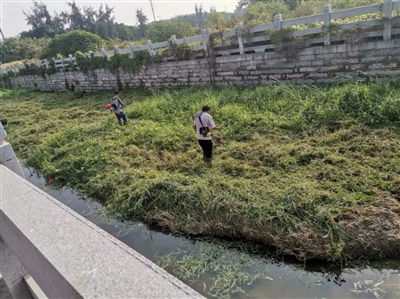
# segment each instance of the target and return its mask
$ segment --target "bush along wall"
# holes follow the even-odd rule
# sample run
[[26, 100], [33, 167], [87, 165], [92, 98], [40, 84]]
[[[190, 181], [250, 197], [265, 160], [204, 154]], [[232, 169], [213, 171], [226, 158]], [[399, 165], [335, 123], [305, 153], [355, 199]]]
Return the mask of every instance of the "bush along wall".
[[[194, 59], [196, 55], [204, 56], [204, 50], [193, 51], [188, 44], [177, 45], [170, 42], [169, 46], [162, 50], [159, 54], [153, 56], [146, 50], [138, 51], [133, 54], [131, 53], [118, 53], [107, 56], [96, 56], [92, 53], [90, 54], [79, 52], [75, 52], [76, 63], [64, 61], [64, 69], [59, 70], [60, 72], [67, 71], [74, 71], [79, 70], [86, 75], [94, 75], [95, 70], [103, 69], [110, 71], [113, 75], [117, 77], [117, 81], [121, 81], [119, 78], [122, 71], [130, 75], [137, 74], [143, 67], [147, 65], [164, 61], [177, 61]], [[10, 77], [29, 76], [40, 76], [45, 79], [46, 75], [51, 75], [57, 72], [53, 59], [48, 59], [49, 63], [48, 68], [41, 66], [29, 61], [25, 61], [23, 67], [16, 72], [11, 71], [1, 76], [1, 83], [3, 87], [12, 87]], [[121, 85], [122, 83], [117, 84]]]
[[149, 51], [140, 51], [135, 53], [133, 57], [128, 53], [118, 54], [108, 57], [107, 56], [101, 57], [96, 57], [92, 54], [88, 56], [78, 51], [75, 56], [77, 64], [79, 68], [84, 74], [88, 74], [93, 71], [97, 69], [106, 69], [114, 74], [118, 73], [120, 69], [128, 73], [133, 74], [139, 71], [141, 67], [145, 65], [153, 62], [159, 60], [159, 57], [155, 56], [155, 57], [150, 56]]
[[[271, 52], [253, 53], [218, 57], [211, 55], [207, 58], [195, 59], [191, 56], [190, 49], [179, 46], [167, 47], [161, 55], [151, 56], [147, 51], [135, 52], [132, 59], [129, 53], [117, 54], [107, 57], [95, 57], [76, 53], [76, 62], [81, 72], [72, 72], [74, 67], [65, 67], [70, 73], [61, 72], [45, 80], [39, 76], [44, 72], [39, 69], [30, 69], [30, 73], [38, 73], [36, 77], [23, 78], [15, 77], [10, 78], [12, 85], [32, 88], [37, 86], [41, 90], [47, 91], [56, 90], [60, 91], [65, 90], [65, 80], [73, 80], [77, 91], [91, 91], [118, 88], [132, 88], [140, 86], [145, 86], [154, 88], [167, 87], [176, 87], [184, 85], [202, 85], [213, 84], [218, 86], [233, 85], [241, 86], [272, 85], [287, 81], [297, 84], [320, 84], [356, 81], [366, 81], [380, 77], [397, 77], [400, 73], [400, 39], [395, 39], [388, 41], [367, 41], [350, 44], [340, 44], [328, 46], [305, 47], [301, 40], [293, 45], [285, 40], [290, 31], [280, 36], [274, 36], [282, 50], [281, 52]], [[48, 69], [46, 74], [55, 70]]]

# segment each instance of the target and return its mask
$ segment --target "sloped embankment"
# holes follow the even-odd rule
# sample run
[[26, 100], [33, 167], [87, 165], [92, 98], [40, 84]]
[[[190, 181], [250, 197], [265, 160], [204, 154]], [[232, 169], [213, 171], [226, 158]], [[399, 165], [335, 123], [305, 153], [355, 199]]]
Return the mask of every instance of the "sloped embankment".
[[[356, 84], [326, 87], [260, 87], [248, 89], [229, 89], [195, 88], [161, 92], [155, 95], [140, 91], [122, 91], [123, 99], [129, 104], [126, 110], [131, 121], [127, 127], [120, 128], [112, 115], [108, 115], [104, 108], [110, 95], [102, 93], [86, 94], [66, 93], [57, 95], [18, 90], [2, 91], [2, 119], [6, 119], [9, 138], [20, 158], [25, 159], [27, 164], [55, 179], [57, 184], [74, 186], [83, 194], [102, 202], [110, 213], [122, 217], [138, 219], [192, 235], [208, 235], [251, 240], [274, 246], [280, 251], [305, 259], [343, 260], [350, 258], [378, 259], [399, 257], [400, 253], [400, 113], [400, 87], [394, 83], [377, 82], [366, 85]], [[215, 148], [215, 159], [213, 168], [205, 167], [191, 127], [192, 117], [205, 104], [211, 105], [214, 119], [226, 127], [222, 134], [226, 143]]]

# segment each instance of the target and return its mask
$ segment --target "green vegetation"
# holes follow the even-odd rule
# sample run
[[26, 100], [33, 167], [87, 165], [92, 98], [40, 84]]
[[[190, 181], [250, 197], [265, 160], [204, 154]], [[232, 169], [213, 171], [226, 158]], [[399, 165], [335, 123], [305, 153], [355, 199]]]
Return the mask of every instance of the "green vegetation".
[[[59, 54], [66, 56], [77, 51], [86, 52], [86, 44], [82, 42], [77, 46], [72, 48], [60, 46], [54, 51], [44, 52], [49, 40], [63, 34], [80, 30], [101, 36], [101, 46], [110, 51], [115, 46], [122, 48], [127, 47], [129, 43], [144, 44], [149, 39], [155, 42], [166, 41], [174, 34], [179, 38], [197, 35], [204, 28], [209, 28], [215, 33], [235, 29], [238, 22], [244, 22], [245, 28], [274, 21], [274, 16], [281, 13], [284, 20], [323, 13], [323, 5], [330, 3], [333, 11], [384, 2], [384, 0], [351, 0], [347, 1], [337, 0], [265, 0], [261, 1], [253, 0], [241, 0], [237, 6], [247, 8], [242, 16], [238, 16], [231, 13], [218, 12], [212, 7], [209, 12], [204, 11], [202, 5], [194, 4], [194, 13], [182, 16], [178, 16], [172, 19], [149, 23], [148, 17], [138, 8], [135, 13], [137, 26], [130, 26], [116, 22], [114, 15], [114, 8], [102, 4], [98, 10], [91, 6], [80, 7], [73, 1], [67, 3], [70, 11], [61, 11], [52, 15], [48, 11], [47, 6], [41, 2], [33, 1], [31, 12], [25, 12], [27, 24], [31, 26], [31, 30], [21, 33], [21, 38], [8, 38], [0, 43], [0, 54], [2, 62], [10, 62], [15, 60], [38, 59], [42, 57], [51, 58]], [[383, 19], [382, 13], [371, 14], [344, 19], [332, 20], [335, 25], [371, 19]], [[294, 26], [293, 29], [297, 30], [324, 25], [321, 23]], [[362, 30], [371, 30], [371, 28], [366, 28]], [[393, 12], [396, 16], [399, 11]], [[342, 34], [339, 30], [336, 34]]]
[[[1, 118], [7, 121], [8, 140], [26, 164], [55, 179], [58, 184], [74, 186], [83, 194], [99, 201], [113, 214], [123, 218], [136, 219], [192, 235], [205, 235], [229, 238], [240, 238], [274, 246], [281, 252], [294, 255], [300, 259], [314, 258], [343, 261], [354, 258], [378, 259], [399, 257], [400, 243], [398, 232], [400, 228], [400, 140], [400, 84], [378, 82], [327, 87], [295, 87], [284, 85], [246, 89], [228, 88], [190, 88], [179, 90], [168, 90], [155, 94], [144, 91], [124, 91], [121, 98], [127, 103], [128, 127], [118, 127], [114, 116], [107, 113], [104, 108], [110, 97], [109, 93], [78, 94], [72, 93], [53, 94], [19, 90], [5, 90], [1, 92], [2, 110]], [[226, 127], [222, 133], [226, 143], [216, 148], [214, 165], [211, 169], [203, 165], [200, 149], [196, 142], [192, 128], [193, 116], [205, 103], [211, 105], [214, 119]]]
[[177, 39], [199, 35], [201, 32], [199, 28], [196, 29], [187, 23], [178, 20], [173, 22], [167, 22], [161, 21], [152, 23], [147, 30], [146, 37], [152, 41], [153, 43], [158, 42], [168, 41], [172, 35], [175, 35]]
[[138, 51], [131, 59], [129, 53], [119, 54], [114, 55], [110, 57], [95, 57], [93, 53], [89, 58], [85, 56], [81, 53], [77, 52], [76, 56], [77, 62], [80, 68], [83, 73], [87, 73], [90, 71], [101, 68], [110, 70], [111, 72], [115, 74], [119, 73], [120, 68], [121, 69], [128, 73], [133, 74], [140, 70], [142, 66], [147, 64], [153, 61], [159, 57], [150, 56], [149, 51]]
[[[151, 56], [147, 50], [137, 51], [133, 57], [128, 53], [116, 54], [105, 57], [101, 56], [95, 57], [93, 52], [90, 56], [78, 51], [75, 54], [76, 62], [80, 69], [85, 75], [97, 69], [107, 69], [119, 77], [121, 70], [130, 74], [135, 74], [144, 66], [152, 63], [161, 61], [163, 57], [171, 58], [171, 57], [177, 60], [183, 60], [193, 58], [195, 54], [202, 53], [204, 56], [204, 50], [193, 51], [188, 44], [182, 44], [178, 45], [170, 43], [168, 47], [164, 48], [160, 55]], [[45, 66], [36, 66], [37, 61], [19, 61], [19, 63], [14, 65], [24, 65], [16, 72], [9, 71], [1, 76], [1, 79], [4, 87], [12, 87], [9, 78], [18, 76], [35, 75], [45, 78], [45, 74], [52, 74], [56, 73], [55, 64], [50, 62], [47, 70]], [[64, 66], [70, 70], [76, 70], [75, 64], [65, 60]], [[84, 36], [88, 33], [84, 32]]]
[[[37, 59], [43, 55], [43, 51], [50, 41], [50, 39], [46, 38], [39, 39], [23, 38], [8, 38], [1, 42], [0, 43], [0, 55], [2, 63], [1, 68], [18, 65], [18, 61], [22, 60], [26, 60]], [[7, 64], [13, 62], [13, 64]]]
[[[220, 299], [231, 298], [232, 295], [240, 293], [249, 296], [242, 287], [250, 285], [257, 280], [265, 279], [272, 280], [268, 275], [268, 271], [264, 265], [268, 257], [252, 254], [259, 248], [256, 246], [248, 246], [244, 244], [238, 243], [220, 241], [213, 239], [199, 240], [194, 242], [195, 251], [190, 245], [184, 243], [175, 251], [165, 256], [157, 257], [156, 261], [159, 266], [172, 272], [182, 280], [188, 283], [194, 284], [199, 281], [204, 281], [211, 280], [211, 283], [203, 283], [204, 291], [209, 295]], [[214, 277], [209, 277], [212, 272]]]
[[102, 39], [98, 36], [94, 34], [85, 31], [79, 30], [74, 31], [58, 35], [53, 38], [45, 49], [44, 53], [42, 58], [51, 57], [55, 57], [60, 54], [66, 57], [70, 54], [74, 54], [78, 51], [87, 52], [91, 51], [95, 52], [100, 50], [102, 42]]

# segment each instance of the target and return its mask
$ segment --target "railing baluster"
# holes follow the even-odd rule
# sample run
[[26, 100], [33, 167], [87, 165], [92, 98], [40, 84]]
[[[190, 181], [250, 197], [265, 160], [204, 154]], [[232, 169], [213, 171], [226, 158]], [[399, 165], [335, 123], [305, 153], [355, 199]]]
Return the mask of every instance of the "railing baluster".
[[393, 1], [391, 0], [385, 0], [384, 15], [385, 19], [384, 20], [384, 28], [383, 39], [385, 40], [389, 40], [391, 39], [392, 31], [392, 27], [393, 7]]
[[331, 26], [331, 5], [326, 5], [325, 4], [323, 13], [324, 15], [324, 44], [325, 46], [329, 46], [331, 43], [330, 24]]
[[244, 53], [244, 48], [242, 34], [243, 36], [243, 22], [239, 22], [237, 25], [237, 34], [239, 47], [240, 55], [243, 55]]

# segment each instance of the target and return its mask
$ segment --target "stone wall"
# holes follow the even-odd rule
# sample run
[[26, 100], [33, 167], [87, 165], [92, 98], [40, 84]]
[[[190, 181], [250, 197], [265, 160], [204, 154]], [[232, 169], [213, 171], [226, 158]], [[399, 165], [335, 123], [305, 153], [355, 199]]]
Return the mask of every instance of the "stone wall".
[[67, 90], [82, 91], [89, 91], [131, 88], [142, 86], [172, 87], [186, 85], [201, 85], [214, 84], [219, 86], [224, 85], [250, 86], [257, 85], [269, 85], [288, 80], [296, 84], [305, 84], [328, 83], [351, 81], [363, 81], [370, 77], [393, 77], [400, 74], [400, 39], [395, 39], [388, 41], [381, 41], [361, 42], [356, 40], [339, 45], [313, 47], [302, 49], [290, 56], [277, 52], [268, 52], [229, 56], [205, 58], [181, 61], [168, 61], [151, 64], [146, 66], [137, 74], [132, 74], [121, 72], [118, 76], [106, 70], [99, 70], [86, 74], [79, 71], [59, 73], [43, 78], [39, 76], [28, 76], [11, 78], [11, 83], [13, 87], [19, 86], [23, 87], [36, 88], [43, 91], [63, 91]]

